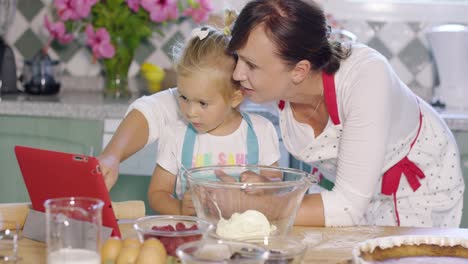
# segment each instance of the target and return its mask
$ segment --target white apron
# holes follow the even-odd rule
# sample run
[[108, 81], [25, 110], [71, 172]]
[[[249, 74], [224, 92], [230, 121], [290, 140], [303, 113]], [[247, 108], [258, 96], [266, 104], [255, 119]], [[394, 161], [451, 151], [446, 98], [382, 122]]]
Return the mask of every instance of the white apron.
[[[420, 102], [420, 123], [416, 135], [403, 140], [397, 144], [389, 147], [385, 157], [385, 164], [379, 179], [379, 187], [376, 191], [360, 224], [368, 225], [458, 227], [461, 220], [463, 201], [464, 183], [460, 165], [460, 160], [458, 150], [452, 135], [447, 127], [430, 106], [424, 102]], [[308, 165], [306, 170], [319, 177], [321, 187], [329, 190], [333, 188], [335, 180], [338, 151], [343, 127], [339, 119], [333, 75], [323, 74], [325, 102], [330, 115], [329, 120], [323, 132], [302, 149], [294, 149], [287, 131], [287, 122], [295, 122], [289, 103], [279, 101], [280, 115], [280, 126], [285, 147], [295, 158], [304, 162]], [[316, 189], [310, 191], [321, 191]]]

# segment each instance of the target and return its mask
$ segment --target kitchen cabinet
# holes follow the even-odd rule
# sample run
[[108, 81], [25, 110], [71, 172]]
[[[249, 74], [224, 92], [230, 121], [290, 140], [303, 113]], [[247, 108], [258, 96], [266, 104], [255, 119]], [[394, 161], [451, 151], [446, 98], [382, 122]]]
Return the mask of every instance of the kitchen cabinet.
[[102, 121], [92, 120], [84, 120], [61, 118], [38, 117], [7, 115], [0, 115], [0, 203], [15, 202], [25, 202], [30, 200], [14, 153], [14, 145], [20, 145], [53, 150], [64, 152], [71, 152], [86, 155], [94, 155], [100, 152], [102, 144], [102, 136], [103, 126]]

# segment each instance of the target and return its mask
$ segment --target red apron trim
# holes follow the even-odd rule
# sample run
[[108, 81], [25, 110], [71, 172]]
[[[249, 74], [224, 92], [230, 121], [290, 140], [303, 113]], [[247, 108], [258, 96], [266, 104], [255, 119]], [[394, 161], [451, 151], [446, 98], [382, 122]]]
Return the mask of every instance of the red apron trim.
[[[382, 194], [387, 195], [392, 195], [393, 197], [395, 212], [396, 217], [398, 226], [400, 226], [400, 222], [399, 215], [397, 207], [396, 195], [400, 182], [402, 174], [404, 174], [409, 184], [413, 191], [416, 191], [421, 185], [418, 179], [424, 179], [425, 177], [424, 172], [413, 162], [409, 159], [407, 155], [405, 157], [385, 172], [382, 179], [382, 185], [381, 190]], [[417, 140], [422, 126], [422, 114], [420, 110], [419, 121], [419, 125], [418, 130], [416, 136], [410, 146], [410, 151]]]
[[322, 76], [323, 86], [324, 91], [325, 103], [331, 119], [334, 125], [336, 125], [340, 124], [340, 119], [339, 119], [337, 103], [336, 93], [334, 79], [334, 75], [328, 74], [324, 72], [322, 72]]
[[[325, 102], [328, 111], [331, 119], [334, 124], [336, 125], [340, 124], [336, 96], [336, 92], [334, 79], [334, 75], [331, 75], [324, 72], [322, 72], [322, 79], [324, 92]], [[278, 109], [283, 110], [285, 106], [285, 101], [281, 99], [278, 103]]]
[[280, 100], [278, 104], [279, 109], [282, 110], [284, 109], [285, 105], [285, 101], [284, 100]]

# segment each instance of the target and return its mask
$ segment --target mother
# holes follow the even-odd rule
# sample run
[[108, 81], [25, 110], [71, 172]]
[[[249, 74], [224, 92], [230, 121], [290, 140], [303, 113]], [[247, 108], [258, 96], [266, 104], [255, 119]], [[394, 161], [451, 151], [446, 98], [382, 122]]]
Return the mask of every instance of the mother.
[[[328, 40], [328, 29], [323, 11], [317, 5], [295, 0], [257, 0], [248, 3], [238, 17], [232, 31], [232, 37], [229, 48], [238, 61], [232, 78], [241, 82], [243, 91], [253, 101], [259, 103], [277, 101], [282, 135], [286, 148], [298, 159], [310, 164], [312, 171], [321, 178], [321, 185], [328, 190], [306, 195], [298, 212], [296, 223], [300, 225], [333, 226], [362, 225], [443, 226], [457, 227], [460, 223], [463, 201], [464, 184], [460, 166], [458, 149], [450, 131], [438, 115], [430, 106], [416, 96], [397, 76], [383, 56], [371, 48], [358, 44], [344, 46]], [[130, 111], [100, 158], [108, 187], [112, 186], [117, 179], [118, 163], [150, 142], [156, 140], [168, 121], [177, 118], [176, 102], [169, 90], [147, 97], [140, 98], [130, 106]]]

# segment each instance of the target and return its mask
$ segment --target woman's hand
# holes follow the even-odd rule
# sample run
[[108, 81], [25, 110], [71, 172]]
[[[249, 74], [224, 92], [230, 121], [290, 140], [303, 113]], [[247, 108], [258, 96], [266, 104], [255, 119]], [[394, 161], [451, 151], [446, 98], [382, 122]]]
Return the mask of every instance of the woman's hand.
[[193, 203], [192, 198], [191, 190], [187, 190], [184, 194], [181, 203], [181, 215], [195, 215], [195, 211]]
[[104, 178], [105, 184], [109, 192], [116, 182], [118, 178], [119, 167], [120, 161], [116, 156], [102, 154], [96, 158], [99, 160], [100, 165], [100, 169], [102, 174]]

